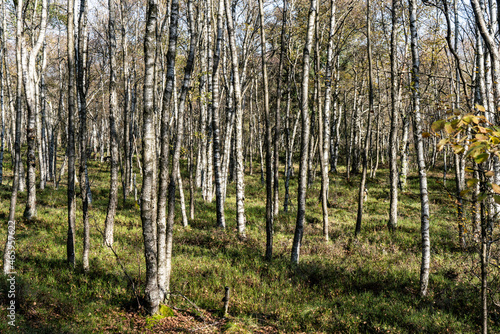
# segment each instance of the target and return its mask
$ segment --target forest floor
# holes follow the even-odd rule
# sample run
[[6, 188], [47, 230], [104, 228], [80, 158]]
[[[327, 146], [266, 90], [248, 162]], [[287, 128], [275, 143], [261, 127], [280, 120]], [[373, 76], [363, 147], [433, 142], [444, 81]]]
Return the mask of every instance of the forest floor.
[[[83, 234], [80, 199], [77, 215], [76, 268], [69, 268], [66, 262], [67, 211], [66, 176], [57, 190], [51, 183], [43, 190], [37, 190], [38, 217], [30, 222], [21, 219], [27, 192], [19, 194], [16, 218], [16, 330], [7, 324], [8, 285], [5, 275], [0, 282], [0, 332], [39, 333], [270, 333], [416, 333], [472, 333], [480, 330], [480, 287], [478, 278], [478, 254], [469, 232], [470, 247], [462, 249], [457, 246], [458, 235], [455, 202], [449, 191], [453, 191], [454, 179], [446, 182], [448, 189], [440, 182], [442, 174], [433, 170], [428, 173], [431, 209], [431, 273], [428, 297], [419, 297], [419, 277], [421, 253], [419, 180], [416, 174], [409, 174], [407, 190], [400, 192], [398, 229], [393, 233], [387, 231], [389, 200], [387, 169], [380, 169], [375, 179], [368, 179], [369, 196], [364, 209], [362, 233], [354, 238], [359, 175], [346, 182], [344, 168], [337, 174], [330, 174], [330, 241], [325, 243], [322, 233], [319, 172], [307, 195], [306, 225], [301, 251], [301, 265], [290, 267], [290, 253], [295, 225], [297, 177], [293, 177], [290, 185], [292, 205], [288, 213], [281, 210], [274, 222], [274, 257], [271, 262], [265, 261], [265, 186], [261, 184], [259, 172], [246, 176], [245, 205], [247, 220], [247, 241], [238, 240], [235, 222], [235, 186], [230, 184], [225, 207], [227, 227], [225, 231], [215, 227], [215, 203], [205, 203], [197, 190], [194, 219], [188, 228], [183, 228], [178, 214], [176, 219], [171, 287], [175, 292], [168, 304], [174, 315], [160, 319], [147, 317], [140, 307], [144, 292], [145, 270], [140, 211], [132, 196], [124, 203], [121, 190], [116, 214], [114, 253], [102, 244], [102, 233], [108, 199], [109, 164], [89, 161], [89, 175], [92, 189], [90, 270], [86, 273], [82, 270], [81, 255]], [[12, 180], [10, 155], [5, 156], [4, 183], [0, 187], [0, 221], [7, 222]], [[500, 308], [490, 303], [490, 324], [492, 332], [500, 332]], [[228, 318], [222, 315], [224, 289], [227, 285], [231, 290]], [[490, 296], [498, 301], [498, 275], [492, 272]], [[0, 238], [3, 248], [7, 232], [6, 224], [2, 224]], [[189, 203], [188, 179], [184, 174], [186, 202]], [[280, 204], [284, 197], [284, 183], [280, 181]]]

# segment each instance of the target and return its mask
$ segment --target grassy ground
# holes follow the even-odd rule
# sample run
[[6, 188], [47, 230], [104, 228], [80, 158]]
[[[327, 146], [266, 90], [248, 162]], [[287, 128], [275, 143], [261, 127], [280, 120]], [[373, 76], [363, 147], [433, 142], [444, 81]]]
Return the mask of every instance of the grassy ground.
[[[120, 260], [103, 244], [99, 230], [103, 230], [108, 194], [108, 164], [91, 161], [89, 168], [94, 202], [91, 211], [92, 234], [91, 269], [87, 274], [81, 270], [82, 236], [81, 211], [77, 215], [77, 265], [74, 270], [66, 265], [67, 214], [65, 180], [57, 191], [50, 185], [38, 194], [38, 218], [28, 222], [21, 218], [27, 193], [21, 193], [18, 200], [16, 229], [16, 326], [19, 333], [58, 333], [199, 332], [250, 333], [254, 332], [409, 333], [478, 332], [480, 327], [479, 282], [477, 278], [477, 257], [471, 249], [458, 249], [454, 201], [437, 181], [439, 174], [430, 172], [431, 228], [432, 259], [429, 296], [425, 298], [418, 297], [420, 258], [420, 210], [417, 175], [409, 175], [409, 189], [400, 195], [399, 228], [392, 235], [386, 229], [389, 201], [387, 170], [380, 170], [376, 179], [368, 181], [369, 195], [365, 210], [361, 235], [355, 240], [354, 231], [358, 177], [346, 182], [342, 168], [339, 175], [331, 175], [330, 202], [330, 243], [323, 242], [319, 190], [319, 175], [308, 193], [306, 223], [299, 267], [291, 268], [289, 263], [296, 213], [296, 177], [291, 183], [293, 205], [288, 213], [281, 212], [275, 221], [274, 258], [272, 262], [265, 262], [265, 189], [258, 174], [246, 177], [246, 207], [248, 240], [239, 242], [236, 231], [234, 183], [230, 186], [226, 203], [227, 231], [215, 228], [215, 203], [204, 203], [197, 192], [194, 220], [187, 229], [182, 228], [178, 214], [175, 232], [172, 288], [189, 299], [192, 304], [179, 295], [172, 297], [169, 305], [176, 309], [175, 316], [155, 322], [145, 316], [138, 307], [142, 297], [145, 280], [145, 271], [140, 212], [132, 197], [124, 204], [120, 193], [115, 229], [115, 250]], [[4, 185], [0, 186], [0, 220], [7, 223], [12, 175], [7, 154]], [[5, 276], [0, 283], [0, 333], [15, 332], [7, 323], [8, 285]], [[228, 318], [222, 318], [222, 301], [225, 286], [232, 288]], [[490, 324], [493, 331], [500, 331], [500, 310], [491, 305]], [[135, 298], [131, 284], [119, 262], [133, 281], [139, 295]], [[1, 247], [6, 237], [6, 228], [4, 224], [0, 232]], [[283, 200], [284, 187], [282, 182], [280, 195]]]

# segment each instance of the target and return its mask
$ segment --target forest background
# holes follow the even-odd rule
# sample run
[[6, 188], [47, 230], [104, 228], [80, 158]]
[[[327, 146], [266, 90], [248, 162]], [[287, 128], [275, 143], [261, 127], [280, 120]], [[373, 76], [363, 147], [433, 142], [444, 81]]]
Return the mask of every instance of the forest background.
[[[152, 332], [192, 331], [197, 332], [477, 332], [500, 331], [500, 285], [497, 216], [500, 211], [500, 166], [498, 113], [500, 102], [499, 6], [496, 0], [365, 0], [194, 0], [100, 1], [19, 0], [0, 2], [0, 98], [1, 120], [0, 167], [0, 218], [7, 223], [0, 233], [4, 246], [0, 330], [25, 333]], [[15, 304], [14, 323], [9, 317], [11, 304]], [[8, 279], [15, 276], [14, 295]]]

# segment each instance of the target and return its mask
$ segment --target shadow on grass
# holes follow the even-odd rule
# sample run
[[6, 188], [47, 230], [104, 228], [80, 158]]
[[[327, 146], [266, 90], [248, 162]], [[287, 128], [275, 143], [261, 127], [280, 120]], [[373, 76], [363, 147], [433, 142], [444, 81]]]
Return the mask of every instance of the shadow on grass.
[[[335, 267], [315, 262], [301, 263], [301, 264], [289, 272], [293, 284], [299, 287], [304, 286], [302, 293], [309, 293], [322, 294], [331, 300], [331, 307], [343, 308], [350, 308], [352, 313], [357, 309], [364, 313], [365, 322], [360, 323], [359, 331], [370, 333], [379, 333], [376, 328], [382, 319], [389, 324], [395, 324], [409, 332], [427, 331], [432, 332], [439, 332], [443, 330], [442, 324], [438, 324], [430, 319], [422, 319], [419, 323], [412, 320], [411, 311], [436, 315], [439, 311], [449, 317], [464, 320], [464, 316], [468, 318], [468, 323], [475, 323], [479, 328], [480, 324], [479, 298], [474, 286], [448, 280], [437, 282], [431, 278], [432, 296], [426, 297], [419, 297], [419, 280], [407, 273], [393, 272], [382, 274], [369, 268], [358, 268], [354, 270], [347, 270], [342, 267]], [[340, 298], [332, 298], [332, 291], [336, 291]], [[403, 307], [410, 313], [406, 314], [398, 307]], [[369, 319], [377, 319], [379, 323], [374, 323]], [[393, 305], [386, 305], [388, 300]]]

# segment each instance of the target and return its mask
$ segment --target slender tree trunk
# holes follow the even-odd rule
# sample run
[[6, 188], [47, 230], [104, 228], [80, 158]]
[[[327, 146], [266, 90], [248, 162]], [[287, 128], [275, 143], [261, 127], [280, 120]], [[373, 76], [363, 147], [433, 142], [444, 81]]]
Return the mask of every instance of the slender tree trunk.
[[[4, 77], [3, 73], [6, 49], [5, 44], [5, 8], [5, 4], [3, 1], [1, 5], [2, 17], [2, 24], [0, 27], [0, 106], [1, 120], [0, 118], [1, 125], [0, 132], [1, 130], [0, 137], [0, 186], [3, 182], [3, 163], [4, 157], [5, 135], [5, 113], [4, 84]], [[11, 149], [11, 155], [15, 154]], [[13, 113], [10, 117], [14, 117]]]
[[339, 133], [342, 117], [343, 109], [343, 105], [339, 104], [339, 72], [339, 57], [337, 56], [335, 67], [335, 86], [333, 95], [332, 108], [334, 120], [332, 121], [331, 125], [330, 152], [330, 170], [335, 173], [337, 173], [338, 155], [339, 151], [340, 139], [340, 131]]
[[[16, 119], [15, 115], [17, 111], [16, 112], [15, 98], [12, 96], [10, 76], [9, 72], [7, 69], [6, 59], [3, 65], [5, 72], [4, 71], [5, 77], [5, 86], [4, 86], [7, 90], [8, 106], [11, 112], [10, 123], [11, 123], [10, 130], [10, 139], [11, 137], [10, 146], [10, 151], [13, 152], [15, 151], [14, 146], [15, 139]], [[15, 166], [15, 155], [14, 152], [11, 156], [12, 165]], [[6, 30], [6, 23], [3, 23], [4, 31]], [[21, 185], [19, 181], [19, 191], [23, 191], [20, 189]], [[16, 52], [16, 59], [17, 57], [17, 50]], [[5, 18], [3, 21], [5, 22]], [[22, 72], [22, 66], [21, 69]], [[17, 40], [16, 43], [17, 45]], [[22, 79], [21, 82], [22, 84]]]
[[116, 126], [116, 114], [118, 109], [117, 92], [117, 87], [116, 42], [116, 30], [115, 26], [116, 12], [116, 5], [115, 0], [108, 0], [109, 12], [108, 32], [110, 41], [109, 46], [110, 75], [109, 84], [109, 138], [111, 154], [110, 188], [106, 219], [105, 222], [105, 244], [111, 246], [114, 240], [114, 223], [117, 205], [118, 185], [118, 161], [119, 155], [118, 142], [118, 138]]
[[[209, 110], [207, 120], [207, 134], [206, 138], [207, 142], [206, 151], [206, 168], [204, 180], [205, 180], [204, 185], [205, 185], [204, 192], [206, 201], [211, 203], [213, 199], [213, 176], [214, 172], [213, 157], [213, 128], [212, 111], [209, 106]], [[207, 72], [209, 77], [207, 90], [209, 95], [213, 95], [212, 79], [213, 75], [213, 61], [212, 38], [212, 0], [206, 0], [207, 32], [206, 36], [207, 46]]]
[[199, 129], [200, 133], [199, 144], [199, 150], [197, 162], [196, 181], [197, 188], [202, 188], [202, 195], [204, 200], [207, 200], [206, 191], [206, 181], [207, 155], [207, 132], [206, 134], [207, 126], [207, 103], [208, 98], [206, 97], [207, 67], [207, 53], [209, 48], [208, 41], [207, 26], [209, 18], [204, 14], [203, 25], [201, 36], [200, 65], [202, 73], [201, 73], [199, 82], [200, 106], [200, 124]]
[[[227, 109], [226, 118], [226, 127], [224, 143], [224, 151], [222, 161], [222, 172], [221, 180], [222, 184], [221, 191], [223, 200], [225, 203], [227, 189], [228, 179], [228, 173], [230, 166], [230, 161], [232, 161], [232, 141], [234, 130], [235, 117], [233, 105], [234, 89], [234, 77], [231, 70], [231, 78], [228, 90], [228, 95], [226, 101], [226, 111]], [[225, 80], [226, 82], [229, 80]], [[223, 61], [224, 64], [224, 58]]]
[[[485, 43], [489, 51], [491, 59], [491, 73], [493, 80], [493, 89], [494, 105], [496, 111], [500, 106], [500, 53], [498, 49], [498, 46], [494, 39], [492, 35], [488, 30], [483, 14], [483, 11], [479, 3], [479, 0], [471, 0], [471, 4], [476, 18], [477, 25]], [[467, 94], [466, 90], [465, 92], [466, 96]]]
[[[488, 268], [489, 246], [488, 245], [490, 241], [488, 235], [488, 221], [490, 218], [488, 217], [486, 200], [482, 200], [480, 205], [481, 227], [481, 246], [480, 250], [481, 270], [481, 309], [482, 313], [481, 330], [481, 334], [488, 334]], [[484, 171], [480, 170], [480, 186], [482, 194], [487, 192], [487, 182]]]
[[255, 102], [257, 117], [256, 116], [257, 126], [257, 132], [259, 140], [258, 141], [259, 148], [260, 166], [260, 181], [263, 186], [265, 184], [264, 169], [264, 158], [262, 141], [261, 120], [261, 115], [259, 107], [259, 103], [258, 86], [257, 81], [258, 80], [254, 79], [255, 97]]
[[124, 203], [131, 190], [132, 176], [132, 163], [131, 148], [132, 142], [130, 139], [131, 133], [130, 135], [131, 101], [131, 75], [129, 71], [127, 38], [125, 28], [125, 14], [124, 1], [120, 0], [120, 23], [122, 54], [123, 70], [124, 92], [124, 100], [123, 98], [124, 105], [123, 112], [124, 140], [124, 168], [123, 187]]
[[234, 74], [234, 99], [236, 122], [235, 134], [236, 140], [235, 150], [236, 152], [236, 204], [237, 218], [236, 216], [238, 233], [240, 238], [246, 238], [245, 225], [244, 196], [244, 172], [243, 149], [243, 118], [242, 99], [239, 69], [238, 53], [236, 47], [236, 41], [233, 20], [229, 0], [225, 0], [225, 5], [226, 19], [229, 41], [232, 66]]
[[40, 168], [40, 189], [44, 191], [47, 180], [47, 158], [46, 133], [46, 105], [47, 107], [46, 94], [45, 73], [46, 65], [46, 44], [44, 40], [42, 47], [42, 56], [40, 73], [39, 80], [39, 85], [36, 86], [39, 93], [37, 96], [37, 101], [39, 108], [36, 118], [36, 124], [38, 151], [38, 157]]
[[[180, 170], [180, 165], [177, 169], [177, 174], [176, 176], [178, 185], [180, 201], [182, 220], [183, 227], [188, 227], [188, 221], [186, 212], [185, 199], [183, 185], [182, 178]], [[174, 113], [178, 117], [176, 118], [185, 117], [184, 113], [179, 114], [178, 110], [179, 108], [177, 101], [178, 98], [177, 93], [177, 81], [174, 73], [173, 97]]]
[[375, 153], [375, 159], [376, 157], [375, 165], [373, 169], [371, 177], [375, 179], [378, 168], [379, 164], [380, 148], [380, 128], [381, 108], [380, 103], [379, 103], [377, 115], [376, 132], [376, 137], [375, 142], [376, 140], [375, 146], [376, 144]]
[[291, 174], [293, 168], [292, 164], [293, 148], [293, 140], [290, 131], [291, 122], [290, 118], [291, 98], [291, 86], [290, 69], [287, 77], [287, 95], [285, 125], [286, 149], [286, 162], [285, 185], [284, 212], [288, 212], [288, 207], [290, 196], [289, 190], [289, 186]]
[[183, 185], [182, 179], [180, 171], [180, 168], [179, 168], [177, 177], [178, 181], [179, 191], [180, 201], [181, 207], [182, 221], [183, 227], [188, 227], [188, 225], [189, 225], [186, 211], [185, 200]]
[[[354, 140], [355, 132], [355, 128], [357, 123], [358, 113], [358, 105], [357, 107], [358, 99], [358, 90], [357, 86], [358, 80], [357, 81], [358, 75], [356, 68], [353, 68], [354, 74], [354, 82], [353, 84], [354, 88], [353, 109], [352, 109], [350, 125], [349, 130], [349, 135], [346, 139], [346, 156], [347, 154], [346, 170], [347, 180], [350, 180], [351, 170], [353, 163], [353, 155], [352, 155]], [[362, 86], [362, 90], [363, 90], [363, 83]], [[347, 122], [346, 127], [347, 129]]]
[[154, 118], [154, 90], [155, 46], [155, 31], [157, 23], [158, 11], [158, 0], [148, 0], [146, 27], [144, 42], [145, 69], [144, 86], [144, 103], [142, 143], [143, 147], [142, 163], [143, 169], [143, 179], [141, 199], [141, 217], [143, 229], [144, 247], [146, 266], [146, 285], [145, 289], [146, 309], [148, 313], [153, 314], [158, 312], [159, 305], [162, 299], [160, 295], [158, 284], [158, 270], [156, 237], [153, 216], [154, 205], [152, 199], [154, 195], [154, 186], [153, 182], [154, 178], [155, 137]]
[[279, 147], [281, 132], [281, 110], [282, 88], [283, 65], [286, 55], [286, 39], [287, 15], [287, 0], [283, 0], [283, 16], [281, 34], [280, 39], [281, 47], [279, 60], [277, 80], [276, 105], [274, 144], [274, 184], [273, 182], [274, 190], [274, 216], [278, 215], [279, 211]]
[[[253, 95], [252, 88], [250, 88], [250, 95], [248, 100], [249, 108], [249, 149], [249, 174], [253, 176], [253, 159], [254, 139], [254, 134], [255, 128], [253, 110]], [[250, 86], [253, 87], [252, 83]]]
[[89, 206], [89, 197], [90, 193], [87, 181], [87, 124], [87, 104], [85, 82], [86, 71], [87, 27], [87, 0], [80, 0], [80, 10], [78, 22], [78, 54], [77, 77], [77, 90], [80, 103], [80, 152], [80, 166], [79, 170], [80, 176], [80, 185], [83, 208], [82, 207], [83, 215], [84, 237], [83, 244], [83, 267], [84, 271], [89, 271], [90, 235], [90, 228], [88, 212]]
[[[175, 200], [176, 182], [178, 181], [181, 188], [182, 184], [179, 177], [180, 173], [180, 152], [182, 144], [184, 132], [184, 117], [186, 98], [190, 89], [191, 77], [193, 71], [195, 52], [197, 41], [196, 33], [193, 28], [194, 23], [192, 13], [193, 9], [192, 0], [188, 0], [187, 6], [188, 12], [190, 31], [190, 44], [189, 53], [185, 68], [183, 81], [180, 94], [177, 124], [177, 131], [174, 146], [174, 151], [172, 161], [172, 172], [170, 175], [170, 180], [168, 192], [168, 212], [167, 223], [166, 246], [166, 277], [165, 288], [166, 293], [170, 293], [170, 283], [173, 240], [173, 229], [175, 214]], [[173, 61], [171, 65], [175, 66], [175, 54], [177, 42], [179, 13], [179, 4], [178, 0], [172, 0], [171, 9], [169, 49], [167, 59], [170, 59], [169, 55], [173, 51]]]
[[[409, 119], [410, 115], [408, 113], [402, 112], [402, 137], [400, 147], [400, 154], [401, 174], [399, 179], [400, 185], [401, 190], [406, 190], [407, 186], [408, 162], [408, 148], [409, 126], [410, 124]], [[399, 87], [399, 92], [402, 89]]]
[[[459, 245], [463, 248], [465, 248], [464, 224], [465, 220], [462, 193], [465, 188], [465, 154], [455, 154], [455, 163], [457, 204], [457, 215], [459, 235]], [[460, 78], [459, 67], [457, 63], [455, 71], [455, 75], [456, 79], [455, 84], [455, 93], [454, 110], [460, 110]], [[454, 46], [457, 51], [458, 48], [459, 28], [457, 4], [456, 0], [453, 3], [454, 7], [455, 27], [455, 35]], [[445, 167], [446, 169], [446, 162]]]
[[[167, 221], [167, 204], [168, 206], [168, 219], [172, 215], [172, 221], [175, 216], [175, 180], [177, 177], [177, 173], [170, 175], [172, 179], [174, 189], [172, 194], [170, 194], [169, 177], [169, 160], [170, 145], [169, 134], [170, 112], [171, 110], [179, 116], [175, 108], [176, 101], [172, 99], [175, 88], [175, 62], [178, 32], [178, 18], [179, 12], [178, 1], [173, 1], [170, 10], [170, 19], [168, 49], [166, 56], [166, 82], [162, 97], [162, 103], [160, 139], [159, 185], [157, 197], [157, 213], [156, 218], [157, 232], [158, 284], [160, 292], [160, 299], [162, 300], [166, 298], [169, 291], [169, 274], [170, 270], [168, 256], [172, 254], [168, 250], [168, 244], [172, 242], [173, 224], [171, 228]], [[170, 208], [170, 197], [173, 196], [173, 204]], [[173, 164], [173, 170], [176, 171], [176, 166]], [[179, 117], [177, 117], [177, 124], [179, 124]]]
[[328, 204], [329, 183], [328, 168], [330, 145], [330, 131], [331, 97], [331, 89], [333, 73], [334, 45], [335, 23], [336, 1], [332, 0], [330, 2], [330, 24], [329, 39], [327, 53], [326, 75], [325, 82], [326, 87], [325, 92], [325, 101], [323, 115], [320, 114], [320, 119], [323, 119], [323, 134], [322, 149], [320, 149], [320, 154], [322, 186], [321, 190], [323, 218], [323, 234], [326, 241], [329, 241], [329, 227]]
[[308, 22], [306, 39], [303, 54], [302, 90], [301, 99], [302, 129], [302, 135], [300, 165], [298, 189], [297, 210], [297, 214], [296, 225], [293, 242], [291, 256], [291, 262], [298, 265], [300, 254], [300, 248], [303, 235], [306, 206], [307, 176], [308, 169], [309, 137], [310, 124], [309, 123], [309, 110], [308, 99], [309, 83], [310, 61], [310, 56], [314, 32], [314, 25], [317, 8], [317, 0], [310, 0], [310, 7], [308, 17]]
[[75, 263], [75, 253], [74, 249], [75, 237], [76, 202], [75, 189], [75, 132], [74, 134], [76, 109], [75, 106], [76, 101], [75, 94], [75, 52], [74, 29], [74, 0], [68, 0], [67, 11], [67, 42], [68, 64], [68, 76], [69, 80], [68, 85], [68, 143], [67, 147], [68, 165], [68, 188], [67, 192], [68, 202], [68, 227], [67, 250], [67, 259], [69, 264], [74, 267]]
[[[12, 192], [9, 211], [9, 217], [8, 221], [15, 222], [15, 213], [19, 181], [19, 176], [21, 161], [21, 133], [22, 111], [22, 78], [23, 74], [22, 69], [22, 45], [23, 13], [23, 0], [18, 0], [16, 10], [16, 59], [17, 71], [16, 100], [15, 135], [14, 151], [15, 159], [13, 174]], [[10, 260], [9, 245], [11, 244], [7, 238], [5, 243], [4, 254], [4, 261], [3, 272], [6, 276], [15, 270], [13, 264]]]
[[366, 179], [368, 160], [369, 143], [371, 132], [371, 116], [374, 111], [373, 73], [371, 39], [371, 13], [370, 0], [367, 0], [367, 51], [369, 71], [368, 76], [369, 74], [369, 106], [367, 124], [367, 129], [364, 143], [363, 154], [362, 176], [358, 193], [358, 208], [355, 232], [356, 237], [360, 233], [363, 211], [364, 196], [366, 185]]
[[[36, 141], [37, 137], [36, 122], [38, 106], [37, 95], [37, 86], [38, 80], [36, 70], [36, 61], [44, 41], [47, 22], [47, 0], [43, 0], [41, 17], [40, 30], [36, 43], [30, 51], [27, 51], [26, 45], [23, 49], [23, 70], [25, 74], [22, 78], [24, 82], [27, 109], [28, 113], [27, 126], [27, 159], [28, 175], [27, 179], [28, 195], [26, 206], [23, 216], [28, 220], [37, 216], [36, 201]], [[24, 33], [22, 37], [24, 41]]]
[[[266, 60], [266, 40], [264, 26], [264, 19], [263, 0], [259, 0], [260, 33], [261, 41], [261, 61], [263, 77], [264, 101], [264, 109], [266, 128], [265, 141], [266, 153], [265, 151], [266, 165], [266, 252], [265, 257], [268, 261], [272, 259], [273, 247], [273, 222], [274, 216], [273, 197], [273, 187], [271, 147], [272, 143], [271, 134], [271, 126], [269, 100], [269, 89]], [[278, 157], [278, 153], [276, 152], [275, 158]], [[277, 198], [277, 193], [274, 194]], [[279, 112], [277, 112], [278, 116], [279, 118]]]
[[397, 75], [398, 68], [397, 59], [397, 47], [396, 32], [397, 16], [400, 4], [398, 0], [392, 0], [392, 19], [391, 42], [391, 119], [390, 140], [389, 144], [390, 150], [390, 208], [388, 225], [389, 231], [394, 231], [397, 226], [398, 218], [398, 182], [397, 157], [398, 113], [399, 103], [398, 98]]
[[219, 68], [223, 34], [223, 23], [224, 5], [223, 0], [219, 0], [218, 4], [217, 21], [217, 38], [214, 55], [211, 81], [212, 93], [212, 98], [210, 106], [212, 124], [213, 146], [213, 164], [215, 177], [216, 197], [217, 225], [218, 227], [225, 228], [224, 199], [222, 191], [221, 168], [220, 145], [219, 114]]
[[[194, 208], [195, 202], [195, 186], [194, 171], [195, 167], [194, 162], [194, 155], [193, 153], [194, 149], [194, 145], [193, 116], [193, 109], [191, 101], [189, 104], [190, 113], [189, 122], [189, 162], [188, 160], [189, 168], [189, 179], [190, 201], [190, 211], [189, 216], [192, 221], [194, 218], [195, 212]], [[198, 17], [199, 19], [200, 12], [198, 12]]]
[[420, 101], [419, 72], [420, 66], [418, 48], [418, 36], [416, 12], [417, 13], [415, 0], [409, 0], [409, 11], [411, 38], [411, 47], [413, 67], [412, 68], [412, 95], [414, 115], [414, 125], [415, 146], [417, 154], [418, 165], [420, 185], [421, 213], [422, 258], [420, 273], [420, 294], [425, 297], [427, 294], [429, 278], [430, 256], [429, 214], [429, 205], [425, 159], [425, 154], [422, 133], [422, 120], [420, 112]]

